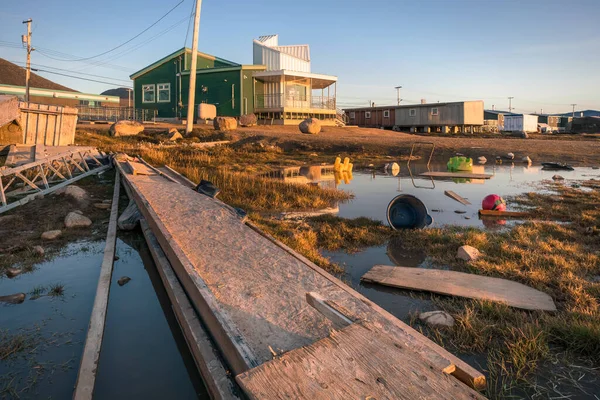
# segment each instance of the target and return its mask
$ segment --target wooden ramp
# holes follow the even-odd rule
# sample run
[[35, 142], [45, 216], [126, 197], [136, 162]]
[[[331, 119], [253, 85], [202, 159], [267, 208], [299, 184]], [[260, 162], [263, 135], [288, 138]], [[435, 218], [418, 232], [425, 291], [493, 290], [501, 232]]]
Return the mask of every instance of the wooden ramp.
[[[171, 171], [154, 169], [156, 175], [133, 175], [127, 166], [127, 160], [119, 156], [118, 166], [129, 186], [134, 199], [192, 303], [234, 375], [239, 375], [271, 361], [275, 353], [279, 355], [294, 351], [328, 338], [339, 325], [331, 316], [342, 315], [350, 321], [368, 321], [380, 334], [397, 343], [402, 343], [422, 374], [432, 370], [428, 385], [447, 385], [448, 396], [458, 399], [480, 396], [468, 386], [480, 389], [485, 387], [485, 378], [481, 373], [426, 338], [297, 253], [261, 232], [250, 223], [245, 223], [230, 206], [191, 190], [194, 184], [185, 179], [173, 179]], [[323, 313], [307, 302], [306, 295], [310, 292], [318, 293], [338, 314]], [[323, 360], [323, 373], [336, 374], [333, 365]], [[293, 385], [289, 378], [279, 377], [275, 385]], [[351, 390], [348, 382], [340, 379], [335, 383], [341, 391], [346, 387]], [[346, 372], [360, 379], [363, 372], [357, 367]], [[370, 352], [364, 352], [363, 356], [371, 363], [379, 363]], [[307, 381], [318, 382], [313, 373], [305, 372]], [[424, 398], [430, 395], [431, 391], [420, 391], [420, 397]], [[388, 359], [388, 363], [401, 363], [402, 359]], [[412, 387], [414, 383], [407, 381], [396, 383]], [[381, 380], [397, 378], [383, 374]]]
[[458, 172], [450, 172], [431, 171], [418, 174], [421, 176], [436, 178], [452, 178], [473, 179], [489, 179], [493, 177], [493, 174], [478, 173]]
[[505, 303], [510, 306], [523, 309], [534, 310], [556, 311], [556, 307], [551, 297], [547, 294], [517, 282], [504, 279], [471, 274], [453, 271], [376, 265], [360, 279], [364, 282], [371, 282], [393, 287], [414, 290], [427, 291], [440, 294], [492, 301]]

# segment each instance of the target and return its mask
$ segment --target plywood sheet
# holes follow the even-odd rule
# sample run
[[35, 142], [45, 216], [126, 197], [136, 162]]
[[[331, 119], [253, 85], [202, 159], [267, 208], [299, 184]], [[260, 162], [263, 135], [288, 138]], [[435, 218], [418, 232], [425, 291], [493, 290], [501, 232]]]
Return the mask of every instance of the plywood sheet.
[[448, 190], [444, 192], [445, 195], [459, 202], [464, 205], [471, 205], [471, 203], [466, 199], [459, 195], [453, 191]]
[[250, 399], [423, 399], [483, 399], [483, 397], [457, 382], [441, 371], [437, 371], [404, 343], [394, 340], [369, 323], [355, 323], [339, 331], [333, 331], [330, 336], [306, 347], [294, 350], [236, 377], [237, 381]]
[[492, 301], [505, 303], [510, 306], [523, 309], [555, 311], [556, 307], [551, 297], [547, 294], [517, 282], [504, 279], [471, 274], [453, 271], [376, 265], [360, 279], [361, 280], [399, 288], [424, 291], [447, 295]]

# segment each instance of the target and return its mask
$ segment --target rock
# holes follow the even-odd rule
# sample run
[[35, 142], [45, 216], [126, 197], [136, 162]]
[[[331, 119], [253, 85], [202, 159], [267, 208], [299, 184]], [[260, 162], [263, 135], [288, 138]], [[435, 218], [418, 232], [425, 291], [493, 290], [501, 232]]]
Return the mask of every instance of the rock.
[[73, 212], [80, 215], [83, 215], [83, 212], [80, 210], [74, 210]]
[[60, 195], [61, 194], [66, 196], [70, 196], [78, 202], [84, 204], [89, 201], [89, 196], [87, 192], [79, 186], [74, 185], [70, 185], [56, 191], [55, 193]]
[[13, 278], [21, 274], [22, 272], [22, 270], [21, 269], [13, 268], [7, 268], [5, 273], [8, 278]]
[[514, 153], [510, 152], [505, 156], [505, 157], [510, 160], [513, 160], [515, 156]]
[[561, 176], [559, 175], [555, 175], [551, 178], [556, 181], [557, 180], [563, 180], [565, 179]]
[[136, 121], [122, 120], [114, 123], [110, 126], [109, 132], [110, 136], [120, 137], [121, 136], [128, 136], [137, 135], [144, 131], [144, 125]]
[[168, 131], [167, 136], [170, 141], [175, 141], [179, 139], [182, 139], [183, 137], [176, 128], [172, 128]]
[[593, 166], [592, 169], [595, 170], [596, 170], [600, 169], [600, 167], [596, 166]]
[[242, 127], [249, 127], [257, 125], [257, 118], [255, 114], [245, 114], [240, 117], [239, 122]]
[[52, 240], [56, 239], [61, 236], [62, 232], [61, 230], [50, 230], [52, 231], [47, 231], [43, 233], [42, 232], [41, 239], [46, 240]]
[[311, 153], [310, 156], [313, 157], [318, 157], [318, 154], [316, 153]]
[[528, 137], [529, 139], [528, 133], [524, 131], [519, 131], [521, 132], [516, 132], [514, 136], [521, 138], [527, 139]]
[[529, 156], [526, 156], [522, 158], [522, 162], [527, 164], [531, 164], [532, 162], [532, 161]]
[[481, 164], [485, 164], [487, 162], [487, 158], [485, 156], [482, 156], [478, 157], [478, 162]]
[[463, 210], [455, 210], [454, 212], [458, 214], [464, 214], [467, 212]]
[[132, 279], [126, 276], [124, 276], [119, 279], [118, 278], [117, 284], [118, 282], [119, 286], [122, 286], [128, 283], [128, 282]]
[[321, 130], [321, 124], [319, 120], [315, 118], [308, 118], [303, 121], [299, 124], [299, 128], [302, 133], [307, 134], [318, 134]]
[[121, 258], [117, 255], [114, 256], [114, 261], [117, 261]]
[[456, 257], [460, 259], [468, 262], [473, 261], [479, 258], [481, 254], [478, 249], [468, 245], [463, 245], [465, 246], [462, 246], [458, 249]]
[[134, 201], [131, 199], [127, 207], [123, 212], [118, 219], [118, 226], [120, 230], [129, 231], [134, 230], [137, 226], [141, 218], [141, 214]]
[[92, 221], [88, 218], [82, 215], [75, 212], [71, 212], [64, 218], [64, 223], [66, 228], [75, 228], [88, 227], [92, 225]]
[[0, 302], [3, 302], [11, 304], [18, 304], [23, 303], [26, 297], [26, 293], [18, 293], [16, 294], [8, 295], [4, 296], [0, 296]]
[[40, 256], [44, 256], [45, 252], [43, 247], [38, 245], [37, 245], [32, 248], [32, 249], [36, 254]]
[[231, 117], [218, 117], [214, 119], [213, 124], [215, 130], [225, 131], [229, 130], [233, 130], [237, 129], [237, 122], [235, 118]]
[[452, 327], [454, 324], [454, 318], [449, 314], [443, 311], [430, 311], [432, 312], [427, 312], [419, 314], [419, 319], [424, 322], [428, 325], [433, 326], [443, 326]]
[[94, 206], [95, 207], [99, 209], [109, 209], [113, 206], [109, 203], [95, 203]]

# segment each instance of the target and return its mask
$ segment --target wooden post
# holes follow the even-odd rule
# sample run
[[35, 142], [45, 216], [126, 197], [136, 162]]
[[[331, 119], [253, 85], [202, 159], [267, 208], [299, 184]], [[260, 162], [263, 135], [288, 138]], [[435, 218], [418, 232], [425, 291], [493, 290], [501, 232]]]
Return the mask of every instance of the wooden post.
[[192, 45], [192, 56], [190, 72], [189, 86], [188, 105], [186, 127], [186, 132], [187, 134], [191, 133], [193, 129], [194, 109], [197, 63], [198, 43], [200, 16], [202, 0], [196, 0], [193, 38]]

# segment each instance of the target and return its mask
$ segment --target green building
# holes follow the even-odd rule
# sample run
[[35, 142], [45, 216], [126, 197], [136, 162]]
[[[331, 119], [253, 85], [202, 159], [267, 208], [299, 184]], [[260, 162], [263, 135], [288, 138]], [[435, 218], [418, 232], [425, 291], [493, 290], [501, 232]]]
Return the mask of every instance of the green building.
[[[133, 82], [134, 107], [143, 109], [156, 110], [156, 119], [186, 118], [187, 110], [191, 57], [191, 49], [183, 48], [130, 75]], [[253, 72], [258, 71], [264, 71], [266, 67], [262, 65], [243, 65], [213, 56], [198, 52], [195, 104], [206, 103], [215, 104], [218, 116], [239, 116], [254, 112], [254, 85]]]

